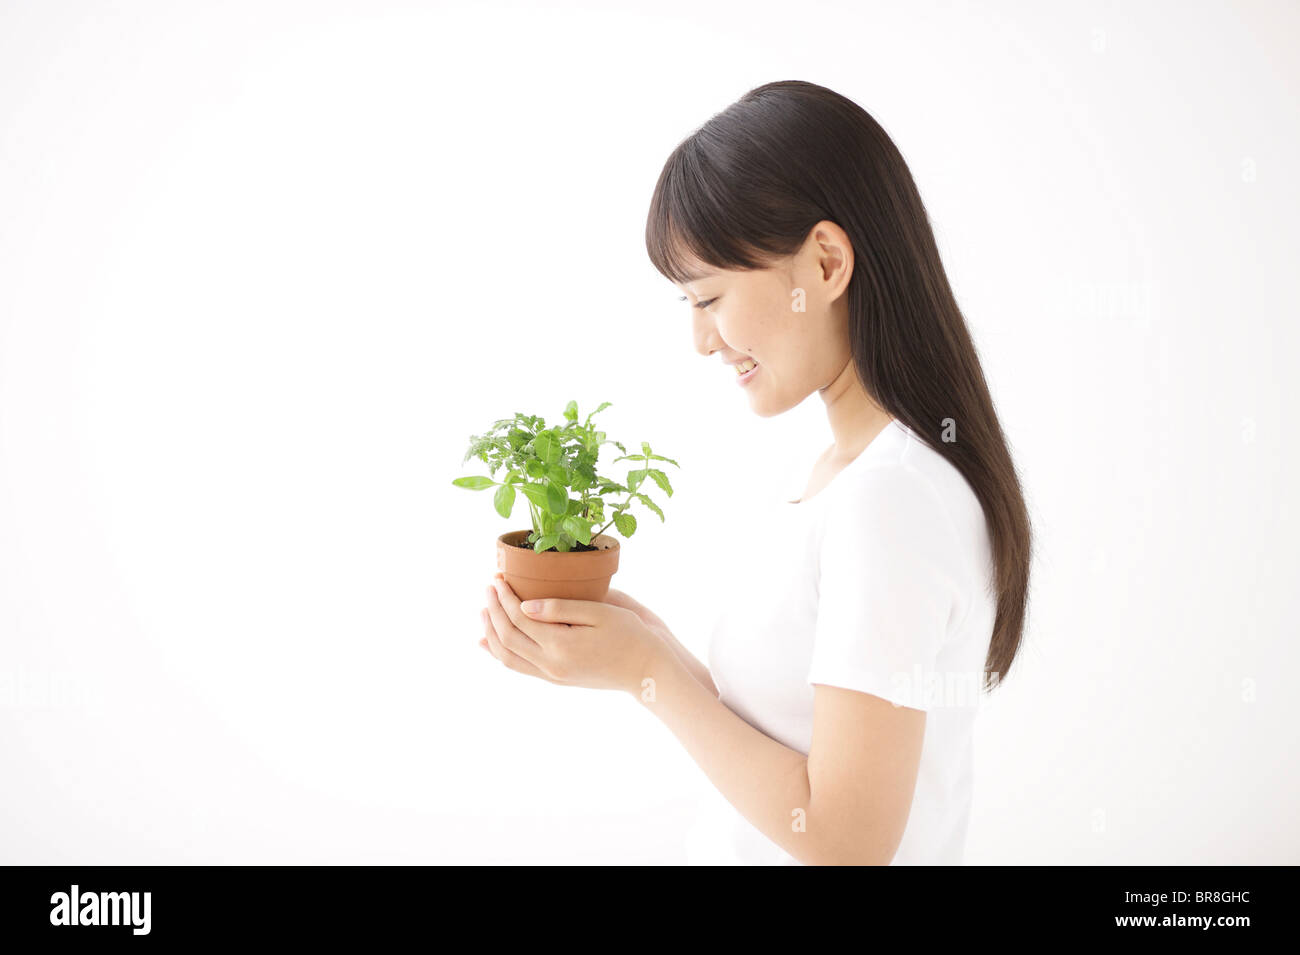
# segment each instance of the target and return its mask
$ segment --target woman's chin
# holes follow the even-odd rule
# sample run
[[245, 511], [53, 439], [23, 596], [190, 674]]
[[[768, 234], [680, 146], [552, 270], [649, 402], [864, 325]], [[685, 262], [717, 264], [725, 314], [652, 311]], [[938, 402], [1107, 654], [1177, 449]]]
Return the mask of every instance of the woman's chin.
[[793, 404], [778, 402], [758, 393], [752, 392], [748, 396], [751, 411], [761, 417], [772, 417], [780, 414], [794, 406]]

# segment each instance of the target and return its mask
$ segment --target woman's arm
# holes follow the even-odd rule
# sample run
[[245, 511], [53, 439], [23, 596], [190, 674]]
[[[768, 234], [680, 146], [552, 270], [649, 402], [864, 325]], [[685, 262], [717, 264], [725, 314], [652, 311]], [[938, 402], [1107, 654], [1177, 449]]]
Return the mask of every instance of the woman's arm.
[[630, 609], [595, 601], [545, 599], [522, 604], [499, 573], [487, 590], [488, 606], [482, 613], [485, 634], [482, 645], [508, 668], [562, 685], [621, 690], [634, 696], [671, 730], [724, 797], [760, 831], [796, 859], [807, 864], [887, 864], [893, 859], [906, 824], [916, 780], [925, 725], [925, 711], [898, 706], [872, 694], [818, 684], [814, 688], [814, 727], [808, 757], [771, 738], [738, 717], [695, 677], [667, 642]]
[[652, 694], [642, 690], [637, 696], [676, 736], [718, 790], [755, 827], [793, 857], [806, 864], [887, 864], [892, 860], [904, 831], [916, 782], [925, 723], [925, 711], [899, 706], [870, 694], [823, 685], [815, 686], [813, 742], [807, 757], [769, 737], [744, 721], [699, 684], [675, 655], [661, 652], [651, 660]]

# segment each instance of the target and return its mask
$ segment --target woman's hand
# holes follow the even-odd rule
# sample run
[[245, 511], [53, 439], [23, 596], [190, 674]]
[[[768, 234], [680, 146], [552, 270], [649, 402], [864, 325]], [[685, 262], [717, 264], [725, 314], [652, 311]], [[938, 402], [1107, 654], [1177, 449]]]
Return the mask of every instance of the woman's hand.
[[652, 630], [663, 636], [669, 633], [669, 629], [662, 619], [634, 598], [620, 590], [610, 588], [603, 602], [616, 606], [624, 608], [632, 611]]
[[518, 597], [499, 573], [487, 591], [488, 607], [481, 612], [486, 634], [480, 643], [508, 668], [562, 685], [640, 692], [642, 680], [649, 674], [653, 658], [664, 646], [663, 641], [632, 608], [611, 603], [547, 598], [524, 612]]
[[605, 598], [605, 602], [631, 610], [656, 634], [689, 672], [716, 697], [719, 693], [707, 665], [698, 659], [684, 646], [679, 642], [662, 619], [642, 604], [624, 592], [611, 588]]

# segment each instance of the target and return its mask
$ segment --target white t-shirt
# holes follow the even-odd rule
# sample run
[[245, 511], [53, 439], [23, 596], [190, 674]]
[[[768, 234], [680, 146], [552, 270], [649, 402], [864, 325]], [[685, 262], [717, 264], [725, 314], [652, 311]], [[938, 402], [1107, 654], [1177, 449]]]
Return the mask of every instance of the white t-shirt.
[[[972, 800], [974, 718], [983, 701], [980, 686], [995, 614], [993, 559], [983, 509], [959, 470], [896, 419], [807, 502], [777, 501], [752, 524], [753, 544], [739, 557], [712, 631], [707, 662], [722, 702], [761, 732], [806, 755], [813, 739], [814, 683], [867, 692], [927, 712], [918, 777], [908, 820], [892, 865], [961, 864]], [[707, 784], [696, 821], [686, 840], [690, 864], [799, 864], [752, 825]]]

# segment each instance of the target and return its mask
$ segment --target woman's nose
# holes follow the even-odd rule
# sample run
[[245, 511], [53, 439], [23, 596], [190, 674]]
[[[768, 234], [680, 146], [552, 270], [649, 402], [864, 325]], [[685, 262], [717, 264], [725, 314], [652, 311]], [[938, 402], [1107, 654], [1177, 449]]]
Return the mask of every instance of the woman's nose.
[[711, 317], [701, 309], [694, 319], [693, 328], [693, 334], [695, 347], [698, 353], [706, 357], [725, 346], [717, 332], [716, 326]]

